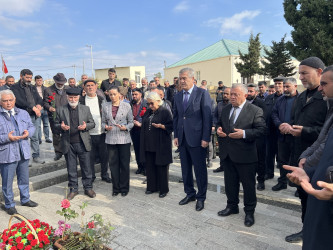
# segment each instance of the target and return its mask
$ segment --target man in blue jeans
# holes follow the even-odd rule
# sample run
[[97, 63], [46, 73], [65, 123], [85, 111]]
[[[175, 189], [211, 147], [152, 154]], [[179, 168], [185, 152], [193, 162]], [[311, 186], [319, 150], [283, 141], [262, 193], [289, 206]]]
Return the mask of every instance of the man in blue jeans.
[[[43, 131], [46, 143], [52, 143], [52, 140], [50, 139], [49, 130], [49, 123], [48, 114], [47, 110], [43, 109], [41, 112], [41, 121], [43, 125]], [[42, 76], [38, 75], [36, 75], [35, 78], [35, 87], [40, 97], [43, 99], [44, 89], [46, 88], [43, 84], [43, 80]], [[41, 125], [38, 132], [39, 145], [40, 144], [42, 143], [42, 130]]]
[[20, 73], [20, 80], [9, 88], [13, 91], [16, 98], [16, 107], [27, 111], [36, 130], [35, 131], [31, 138], [31, 146], [33, 161], [35, 163], [43, 164], [46, 162], [40, 158], [39, 140], [38, 136], [38, 132], [40, 128], [41, 120], [41, 114], [43, 103], [43, 99], [39, 95], [36, 88], [30, 84], [31, 82], [33, 74], [29, 69], [23, 69]]
[[12, 187], [14, 178], [16, 171], [17, 177], [18, 187], [20, 191], [20, 199], [22, 206], [35, 207], [39, 204], [30, 200], [29, 187], [29, 170], [28, 168], [30, 156], [30, 147], [28, 137], [30, 137], [34, 134], [35, 130], [28, 113], [24, 110], [15, 107], [15, 96], [11, 90], [4, 90], [0, 92], [0, 129], [0, 169], [2, 180], [2, 190], [5, 201], [5, 211], [10, 215], [16, 214], [17, 212], [15, 205], [13, 189]]

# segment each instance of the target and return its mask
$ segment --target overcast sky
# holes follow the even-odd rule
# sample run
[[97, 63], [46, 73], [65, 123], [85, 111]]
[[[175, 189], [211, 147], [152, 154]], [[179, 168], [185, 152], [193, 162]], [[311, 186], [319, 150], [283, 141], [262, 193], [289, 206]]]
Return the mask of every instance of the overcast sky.
[[159, 71], [163, 74], [164, 62], [168, 66], [222, 39], [229, 39], [243, 41], [248, 41], [251, 30], [254, 34], [261, 33], [261, 42], [266, 45], [271, 45], [271, 40], [278, 41], [286, 34], [289, 40], [291, 27], [284, 21], [282, 0], [258, 0], [254, 1], [240, 0], [187, 0], [183, 1], [171, 0], [125, 0], [121, 1], [107, 0], [88, 1], [84, 0], [0, 0], [0, 52], [3, 56], [8, 68], [9, 72], [17, 78], [21, 69], [30, 68], [35, 74], [40, 74], [46, 79], [51, 77], [58, 72], [63, 72], [67, 78], [74, 76], [74, 64], [77, 70], [77, 79], [83, 72], [83, 60], [85, 64], [85, 73], [91, 76], [90, 48], [85, 45], [93, 45], [94, 69], [118, 66], [145, 66], [147, 75], [151, 76]]

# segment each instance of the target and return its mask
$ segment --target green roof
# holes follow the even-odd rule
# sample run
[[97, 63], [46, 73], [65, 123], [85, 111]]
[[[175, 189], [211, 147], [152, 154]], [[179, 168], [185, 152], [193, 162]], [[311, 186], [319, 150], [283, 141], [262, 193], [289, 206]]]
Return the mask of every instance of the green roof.
[[[238, 49], [239, 50], [244, 54], [248, 53], [248, 42], [244, 42], [225, 39], [222, 39], [216, 43], [197, 52], [173, 64], [168, 66], [167, 68], [170, 68], [188, 64], [214, 59], [227, 56], [234, 55], [239, 55]], [[261, 56], [263, 57], [265, 54], [262, 45]], [[271, 48], [266, 46], [265, 46], [267, 48]]]

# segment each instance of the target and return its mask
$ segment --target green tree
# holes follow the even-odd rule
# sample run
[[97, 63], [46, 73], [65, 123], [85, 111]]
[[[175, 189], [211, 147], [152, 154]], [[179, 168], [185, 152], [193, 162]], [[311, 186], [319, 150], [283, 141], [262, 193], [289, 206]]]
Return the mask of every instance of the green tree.
[[162, 78], [162, 76], [161, 72], [157, 72], [159, 73], [154, 74], [154, 77]]
[[280, 40], [282, 41], [278, 42], [272, 41], [272, 45], [270, 49], [264, 48], [264, 49], [266, 56], [264, 56], [265, 60], [260, 60], [263, 65], [262, 74], [265, 75], [269, 76], [270, 78], [274, 78], [280, 75], [282, 75], [286, 77], [294, 75], [297, 72], [293, 72], [295, 68], [295, 66], [293, 66], [291, 57], [289, 52], [286, 47], [286, 43], [285, 41], [286, 35]]
[[239, 50], [240, 59], [243, 61], [235, 64], [236, 70], [240, 73], [243, 78], [247, 78], [250, 82], [252, 77], [256, 74], [260, 73], [261, 71], [259, 63], [261, 44], [259, 38], [260, 33], [259, 33], [254, 37], [252, 33], [251, 33], [249, 41], [248, 52], [247, 54], [244, 54]]
[[287, 48], [293, 56], [299, 60], [302, 60], [311, 56], [316, 56], [322, 59], [323, 62], [327, 65], [333, 64], [333, 46], [332, 48], [333, 41], [333, 0], [284, 0], [284, 16], [288, 24], [295, 29], [291, 32], [292, 42], [287, 42]]

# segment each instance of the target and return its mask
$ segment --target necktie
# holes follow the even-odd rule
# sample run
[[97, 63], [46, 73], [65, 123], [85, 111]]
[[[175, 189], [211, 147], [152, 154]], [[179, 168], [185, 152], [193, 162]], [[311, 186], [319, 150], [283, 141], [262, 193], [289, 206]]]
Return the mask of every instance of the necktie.
[[230, 131], [233, 131], [234, 127], [235, 120], [236, 114], [236, 110], [239, 108], [235, 106], [234, 108], [233, 106], [233, 111], [229, 120]]
[[190, 92], [186, 91], [184, 93], [185, 97], [184, 95], [183, 105], [184, 111], [187, 107], [188, 102], [189, 96], [188, 98], [189, 93]]

